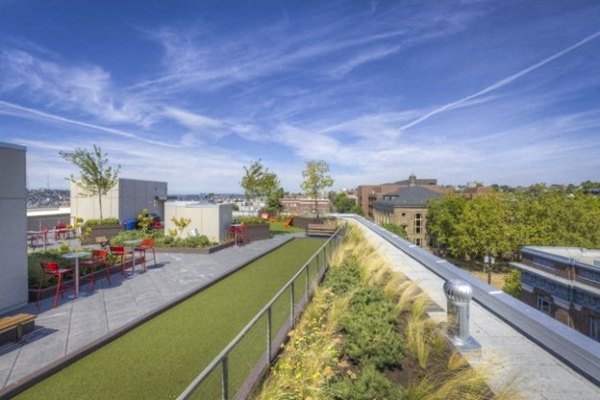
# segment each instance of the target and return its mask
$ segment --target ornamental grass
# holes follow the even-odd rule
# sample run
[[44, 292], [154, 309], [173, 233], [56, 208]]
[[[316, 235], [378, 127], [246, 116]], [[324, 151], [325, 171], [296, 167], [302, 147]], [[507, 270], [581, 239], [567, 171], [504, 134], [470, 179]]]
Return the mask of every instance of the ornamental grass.
[[452, 349], [443, 333], [443, 326], [428, 318], [427, 311], [433, 303], [415, 284], [399, 273], [391, 271], [389, 265], [364, 238], [359, 228], [351, 225], [339, 250], [335, 255], [322, 287], [318, 290], [271, 371], [253, 397], [257, 400], [286, 399], [364, 400], [461, 399], [512, 399], [518, 396], [508, 388], [493, 394], [486, 383], [486, 378], [493, 374], [493, 368], [479, 365], [476, 370], [470, 367], [463, 357]]

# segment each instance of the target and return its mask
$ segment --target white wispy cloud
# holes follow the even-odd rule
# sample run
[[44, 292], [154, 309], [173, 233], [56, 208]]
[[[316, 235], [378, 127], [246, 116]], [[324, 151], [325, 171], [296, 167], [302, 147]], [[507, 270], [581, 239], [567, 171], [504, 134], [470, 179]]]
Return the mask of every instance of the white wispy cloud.
[[152, 140], [147, 138], [142, 135], [137, 135], [133, 133], [126, 131], [68, 118], [61, 116], [22, 106], [12, 103], [0, 100], [0, 114], [4, 114], [29, 119], [33, 119], [76, 126], [92, 130], [106, 133], [124, 138], [135, 139], [135, 141], [159, 145], [169, 147], [178, 147], [169, 144], [161, 140]]
[[482, 90], [460, 99], [446, 104], [435, 109], [403, 126], [400, 128], [404, 130], [415, 126], [425, 121], [434, 116], [457, 108], [462, 106], [467, 102], [506, 86], [518, 79], [525, 76], [551, 62], [567, 54], [600, 36], [600, 31], [597, 31], [574, 44], [538, 62], [488, 86]]

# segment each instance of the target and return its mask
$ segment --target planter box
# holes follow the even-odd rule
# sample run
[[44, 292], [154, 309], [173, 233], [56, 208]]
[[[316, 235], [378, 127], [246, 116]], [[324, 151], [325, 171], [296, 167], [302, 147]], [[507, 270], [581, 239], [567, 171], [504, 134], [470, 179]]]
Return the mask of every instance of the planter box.
[[272, 236], [269, 229], [269, 224], [247, 224], [247, 241], [250, 242], [258, 240], [270, 239]]
[[331, 223], [335, 224], [335, 218], [326, 217], [318, 218], [320, 219], [309, 217], [302, 217], [298, 216], [300, 217], [294, 217], [293, 226], [302, 229], [306, 230], [309, 223], [310, 224], [319, 224], [326, 223], [330, 221], [334, 221]]
[[234, 241], [224, 243], [208, 247], [200, 248], [171, 247], [155, 247], [155, 251], [159, 253], [176, 253], [199, 254], [211, 254], [215, 252], [234, 245]]
[[105, 237], [109, 240], [120, 232], [124, 230], [123, 225], [97, 225], [92, 227], [92, 230], [90, 234], [84, 241], [83, 237], [81, 243], [83, 245], [89, 245], [96, 244], [96, 237]]

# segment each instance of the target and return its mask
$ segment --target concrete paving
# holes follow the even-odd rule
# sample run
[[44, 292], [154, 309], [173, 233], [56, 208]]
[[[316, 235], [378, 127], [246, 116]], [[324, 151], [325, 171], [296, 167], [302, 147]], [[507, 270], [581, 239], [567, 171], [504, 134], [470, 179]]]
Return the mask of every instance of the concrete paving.
[[104, 279], [96, 281], [96, 290], [92, 293], [88, 284], [80, 286], [80, 298], [70, 299], [66, 296], [55, 309], [51, 309], [52, 297], [40, 303], [39, 309], [34, 303], [16, 311], [37, 314], [34, 331], [24, 336], [20, 343], [8, 343], [0, 346], [0, 389], [17, 381], [99, 338], [152, 311], [170, 301], [219, 278], [251, 260], [275, 248], [290, 239], [290, 235], [279, 235], [271, 239], [258, 241], [242, 246], [228, 248], [209, 255], [173, 253], [157, 253], [157, 265], [149, 266], [147, 272], [143, 273], [140, 266], [136, 266], [135, 273], [122, 279], [120, 273], [111, 275], [112, 286]]
[[[487, 381], [492, 390], [498, 391], [508, 386], [516, 392], [519, 398], [539, 400], [554, 399], [558, 400], [571, 399], [600, 399], [600, 389], [568, 366], [478, 304], [472, 301], [470, 305], [470, 334], [481, 346], [481, 354], [469, 358], [471, 364], [476, 368], [482, 368], [489, 377]], [[389, 262], [393, 270], [400, 272], [418, 285], [434, 303], [434, 311], [429, 314], [436, 320], [446, 321], [447, 300], [443, 291], [444, 280], [411, 257], [362, 224], [357, 224], [362, 228], [366, 238]]]

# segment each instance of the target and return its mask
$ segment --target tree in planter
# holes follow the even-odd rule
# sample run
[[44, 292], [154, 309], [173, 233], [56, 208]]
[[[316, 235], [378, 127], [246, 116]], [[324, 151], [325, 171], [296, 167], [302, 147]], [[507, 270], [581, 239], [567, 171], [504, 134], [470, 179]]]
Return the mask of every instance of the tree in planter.
[[147, 208], [143, 208], [139, 215], [138, 213], [137, 220], [138, 227], [142, 230], [142, 231], [147, 233], [151, 230], [151, 226], [153, 221], [153, 216], [149, 214], [149, 212]]
[[179, 217], [181, 218], [172, 217], [171, 220], [174, 224], [177, 227], [174, 229], [170, 229], [168, 233], [171, 236], [180, 238], [183, 231], [191, 223], [191, 219], [189, 218]]
[[115, 168], [108, 165], [108, 161], [107, 154], [102, 152], [99, 146], [93, 145], [93, 152], [82, 148], [77, 148], [72, 152], [59, 151], [59, 153], [62, 158], [70, 162], [79, 168], [81, 176], [78, 180], [72, 175], [67, 179], [74, 183], [84, 191], [79, 194], [87, 197], [98, 196], [100, 215], [100, 220], [103, 220], [102, 211], [102, 196], [107, 194], [107, 192], [117, 184], [120, 170], [120, 164]]
[[333, 186], [334, 181], [328, 174], [329, 170], [329, 166], [326, 162], [321, 160], [317, 161], [312, 160], [306, 162], [306, 169], [302, 171], [302, 175], [305, 180], [301, 183], [301, 187], [309, 197], [313, 199], [314, 201], [317, 218], [319, 217], [317, 203], [318, 195], [324, 190], [332, 186]]
[[260, 158], [249, 166], [251, 167], [244, 167], [245, 173], [240, 184], [244, 190], [245, 195], [247, 200], [254, 204], [257, 198], [262, 197], [266, 198], [266, 205], [268, 210], [278, 212], [282, 209], [281, 199], [284, 195], [284, 190], [280, 187], [280, 182], [275, 173], [270, 171], [262, 165]]

